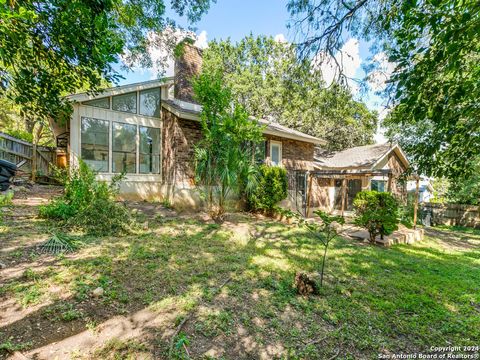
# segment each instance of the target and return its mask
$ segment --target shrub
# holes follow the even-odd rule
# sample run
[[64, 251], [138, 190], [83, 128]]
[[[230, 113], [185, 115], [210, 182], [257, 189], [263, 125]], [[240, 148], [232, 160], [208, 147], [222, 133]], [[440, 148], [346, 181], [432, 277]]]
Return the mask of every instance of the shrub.
[[262, 165], [259, 170], [260, 176], [256, 188], [252, 190], [248, 197], [248, 205], [251, 210], [263, 210], [272, 213], [276, 204], [287, 197], [287, 173], [285, 169], [281, 167]]
[[407, 198], [406, 204], [400, 206], [399, 209], [399, 215], [400, 223], [409, 228], [413, 228], [414, 208], [415, 198], [415, 194], [408, 193]]
[[382, 240], [384, 235], [388, 235], [398, 228], [398, 201], [389, 193], [373, 191], [361, 191], [355, 196], [354, 205], [356, 215], [354, 223], [368, 230], [370, 237], [370, 242], [374, 243], [377, 235], [381, 235]]
[[105, 235], [110, 235], [128, 232], [132, 224], [132, 220], [128, 208], [114, 201], [118, 193], [118, 185], [124, 175], [115, 176], [110, 184], [95, 180], [95, 173], [84, 162], [80, 161], [78, 168], [71, 169], [70, 173], [63, 176], [63, 181], [65, 185], [65, 191], [63, 196], [50, 202], [49, 204], [40, 208], [40, 216], [45, 218], [59, 220], [61, 224], [68, 228], [78, 228], [83, 230], [90, 234]]

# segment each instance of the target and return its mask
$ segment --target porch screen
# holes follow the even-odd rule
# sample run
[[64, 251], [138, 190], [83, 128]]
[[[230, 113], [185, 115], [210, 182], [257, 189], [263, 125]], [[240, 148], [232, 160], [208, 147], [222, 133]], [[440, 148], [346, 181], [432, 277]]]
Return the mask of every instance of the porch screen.
[[160, 142], [160, 129], [148, 127], [140, 126], [139, 130], [140, 136], [140, 152], [139, 159], [140, 167], [139, 171], [144, 174], [149, 173], [158, 174], [160, 171], [160, 151], [161, 147]]
[[112, 125], [112, 172], [117, 173], [125, 172], [126, 173], [136, 173], [136, 137], [137, 127], [136, 125], [113, 122]]
[[81, 119], [81, 157], [85, 163], [89, 165], [93, 170], [101, 172], [108, 172], [109, 141], [109, 123], [108, 121], [91, 118], [83, 117]]

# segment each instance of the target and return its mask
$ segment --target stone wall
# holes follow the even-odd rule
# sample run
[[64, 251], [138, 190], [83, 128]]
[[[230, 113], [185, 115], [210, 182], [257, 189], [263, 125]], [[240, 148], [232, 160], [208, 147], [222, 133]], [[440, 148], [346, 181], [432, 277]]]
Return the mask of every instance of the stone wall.
[[288, 170], [313, 170], [312, 162], [314, 159], [314, 144], [270, 135], [265, 135], [267, 142], [266, 157], [270, 158], [270, 148], [269, 141], [272, 140], [282, 142], [282, 164]]
[[197, 121], [178, 118], [177, 116], [163, 108], [162, 158], [163, 168], [163, 182], [168, 185], [173, 185], [185, 187], [192, 187], [194, 184], [194, 146], [201, 140], [202, 136], [200, 123]]
[[185, 43], [181, 52], [181, 55], [175, 59], [174, 68], [174, 92], [175, 98], [181, 100], [189, 102], [194, 102], [194, 94], [191, 82], [192, 78], [200, 73], [202, 65], [202, 50], [192, 45]]
[[432, 225], [453, 225], [480, 228], [480, 207], [478, 206], [455, 204], [439, 204], [425, 203], [420, 206], [419, 221], [423, 222], [428, 225], [429, 222]]
[[406, 200], [406, 183], [398, 180], [406, 170], [405, 166], [402, 163], [398, 157], [395, 153], [390, 153], [388, 160], [388, 167], [392, 172], [392, 176], [391, 193], [401, 200]]

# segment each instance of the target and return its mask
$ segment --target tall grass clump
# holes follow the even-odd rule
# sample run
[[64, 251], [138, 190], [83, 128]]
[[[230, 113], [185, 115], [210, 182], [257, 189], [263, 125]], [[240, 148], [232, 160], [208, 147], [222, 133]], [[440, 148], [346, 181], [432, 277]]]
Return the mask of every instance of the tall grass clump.
[[64, 227], [70, 229], [78, 229], [94, 235], [115, 235], [128, 233], [133, 225], [133, 220], [127, 208], [122, 204], [116, 202], [115, 199], [119, 191], [119, 182], [123, 179], [124, 175], [114, 176], [110, 183], [95, 180], [95, 174], [84, 162], [80, 160], [79, 166], [70, 170], [67, 174], [63, 174], [62, 178], [65, 188], [64, 195], [58, 198], [53, 200], [48, 204], [40, 208], [40, 216], [44, 218], [56, 220]]

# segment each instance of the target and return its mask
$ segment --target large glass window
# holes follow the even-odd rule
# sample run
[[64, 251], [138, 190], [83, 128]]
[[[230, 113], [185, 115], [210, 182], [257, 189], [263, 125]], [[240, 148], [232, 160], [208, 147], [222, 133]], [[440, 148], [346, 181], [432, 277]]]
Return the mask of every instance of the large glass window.
[[137, 95], [136, 91], [131, 93], [124, 94], [120, 95], [117, 95], [112, 97], [112, 109], [115, 110], [124, 112], [135, 113], [137, 112]]
[[82, 117], [81, 122], [81, 157], [86, 164], [96, 171], [103, 172], [108, 172], [109, 135], [109, 122], [104, 120]]
[[112, 172], [117, 173], [125, 172], [126, 173], [136, 173], [136, 135], [137, 129], [136, 125], [113, 122], [112, 127]]
[[143, 115], [155, 117], [160, 117], [160, 88], [156, 88], [150, 89], [140, 91], [140, 114]]
[[110, 108], [110, 98], [108, 97], [103, 98], [95, 99], [83, 102], [84, 105], [92, 106], [101, 108], [108, 109]]
[[160, 170], [160, 150], [161, 146], [160, 129], [140, 126], [139, 130], [140, 136], [139, 162], [140, 167], [139, 172], [142, 173], [149, 173], [158, 174]]

